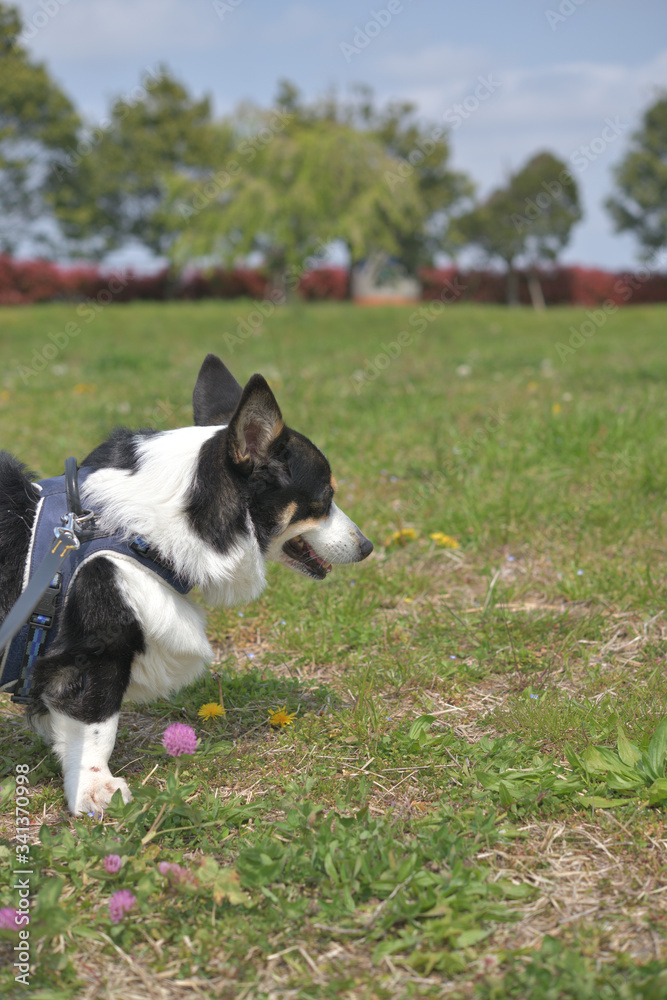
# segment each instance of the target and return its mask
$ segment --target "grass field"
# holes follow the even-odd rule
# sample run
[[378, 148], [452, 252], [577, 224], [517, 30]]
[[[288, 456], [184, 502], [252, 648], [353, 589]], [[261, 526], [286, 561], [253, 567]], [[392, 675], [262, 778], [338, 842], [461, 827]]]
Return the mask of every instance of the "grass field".
[[[87, 318], [70, 305], [1, 310], [2, 372], [0, 407], [1, 442], [43, 476], [59, 474], [67, 454], [83, 457], [117, 423], [166, 429], [191, 422], [190, 395], [203, 355], [218, 352], [241, 381], [259, 370], [270, 380], [288, 422], [325, 449], [339, 483], [338, 502], [376, 544], [370, 560], [335, 570], [321, 586], [273, 565], [264, 597], [250, 607], [211, 611], [209, 632], [217, 654], [206, 680], [166, 701], [124, 711], [111, 769], [127, 778], [136, 798], [128, 807], [113, 803], [103, 820], [67, 816], [56, 762], [6, 698], [0, 709], [0, 764], [3, 772], [0, 906], [14, 906], [15, 766], [30, 766], [31, 987], [14, 983], [14, 933], [0, 930], [2, 996], [112, 998], [386, 998], [413, 997], [658, 1000], [667, 995], [667, 854], [665, 754], [667, 739], [665, 488], [667, 481], [667, 309], [630, 307], [596, 324], [581, 310], [530, 311], [457, 306], [437, 314], [333, 305], [284, 307], [251, 334], [253, 303], [198, 304], [109, 306]], [[160, 747], [161, 732], [173, 721], [188, 722], [201, 737], [197, 754], [175, 763]], [[137, 903], [120, 923], [110, 923], [107, 901], [120, 888], [133, 891]], [[203, 723], [197, 709], [222, 697], [227, 714]], [[283, 707], [296, 716], [290, 726], [270, 727], [268, 713]], [[101, 860], [110, 852], [124, 858], [119, 874], [107, 874]], [[160, 875], [159, 861], [179, 862], [191, 875]]]

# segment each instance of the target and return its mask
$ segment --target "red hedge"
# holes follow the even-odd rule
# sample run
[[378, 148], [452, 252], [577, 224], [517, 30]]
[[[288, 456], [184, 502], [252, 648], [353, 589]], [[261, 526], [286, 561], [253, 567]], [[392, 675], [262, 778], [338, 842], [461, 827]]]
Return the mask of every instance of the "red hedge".
[[[636, 273], [624, 272], [616, 274], [598, 269], [573, 266], [538, 271], [546, 305], [567, 305], [596, 306], [609, 300], [619, 305], [667, 302], [667, 275], [640, 269]], [[426, 268], [420, 272], [423, 287], [422, 298], [429, 300], [436, 299], [493, 303], [504, 303], [506, 299], [506, 278], [503, 273], [484, 271], [461, 271], [453, 267], [444, 269]], [[522, 304], [531, 304], [526, 272], [519, 271], [519, 299]]]
[[[132, 272], [106, 273], [94, 267], [61, 267], [46, 261], [19, 261], [0, 254], [0, 306], [55, 301], [80, 301], [91, 298], [107, 301], [126, 302], [137, 300], [165, 301], [173, 299], [196, 300], [207, 298], [266, 298], [271, 290], [269, 277], [263, 271], [239, 268], [229, 271], [220, 268], [187, 272], [178, 279], [167, 269], [148, 275], [139, 275]], [[667, 275], [646, 270], [616, 274], [592, 268], [565, 267], [539, 272], [546, 304], [595, 306], [609, 300], [621, 305], [667, 302]], [[443, 269], [425, 268], [420, 273], [423, 300], [441, 299], [446, 302], [469, 301], [504, 304], [506, 296], [505, 275], [492, 271], [462, 271], [452, 267]], [[303, 274], [297, 291], [306, 301], [341, 300], [349, 298], [349, 273], [341, 268], [322, 268]], [[522, 303], [531, 304], [526, 274], [519, 271], [519, 296]]]
[[307, 301], [328, 300], [345, 300], [349, 298], [349, 273], [344, 268], [322, 268], [303, 274], [298, 287], [299, 294]]

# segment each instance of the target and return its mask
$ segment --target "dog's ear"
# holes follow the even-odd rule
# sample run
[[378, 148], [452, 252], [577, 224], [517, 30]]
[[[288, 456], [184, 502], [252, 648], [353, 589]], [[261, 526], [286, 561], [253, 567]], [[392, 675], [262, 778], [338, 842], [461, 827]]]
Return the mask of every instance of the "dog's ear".
[[202, 364], [193, 393], [194, 424], [199, 426], [223, 424], [227, 423], [237, 407], [243, 391], [241, 386], [218, 357], [209, 352]]
[[246, 385], [237, 409], [229, 425], [227, 436], [228, 450], [229, 455], [234, 464], [249, 467], [249, 463], [260, 462], [266, 459], [269, 447], [283, 429], [282, 415], [276, 400], [266, 380], [260, 374], [254, 374]]

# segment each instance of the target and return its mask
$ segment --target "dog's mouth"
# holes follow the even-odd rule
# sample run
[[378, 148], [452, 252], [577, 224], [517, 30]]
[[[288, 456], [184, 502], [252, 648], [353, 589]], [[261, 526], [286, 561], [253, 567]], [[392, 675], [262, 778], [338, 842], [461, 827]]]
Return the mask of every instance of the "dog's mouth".
[[311, 546], [301, 535], [297, 535], [282, 546], [282, 551], [293, 568], [315, 579], [324, 579], [333, 567], [320, 557]]

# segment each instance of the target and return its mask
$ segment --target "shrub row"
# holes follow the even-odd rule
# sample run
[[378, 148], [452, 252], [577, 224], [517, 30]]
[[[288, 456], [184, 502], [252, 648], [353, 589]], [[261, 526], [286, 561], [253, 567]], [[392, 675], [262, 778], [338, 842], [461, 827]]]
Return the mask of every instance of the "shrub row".
[[[260, 270], [249, 269], [190, 271], [176, 278], [168, 268], [147, 276], [129, 271], [112, 275], [94, 267], [61, 267], [46, 261], [18, 261], [0, 254], [0, 306], [52, 301], [80, 301], [102, 297], [113, 301], [152, 300], [156, 301], [246, 297], [256, 299], [267, 298], [271, 289], [268, 275]], [[613, 273], [581, 267], [562, 267], [538, 273], [547, 305], [567, 304], [593, 306], [609, 300], [617, 304], [667, 302], [667, 275], [640, 269], [633, 273]], [[455, 268], [424, 268], [420, 274], [424, 299], [431, 300], [503, 303], [506, 297], [506, 283], [503, 273], [488, 271], [462, 271]], [[348, 299], [349, 293], [349, 274], [343, 268], [323, 268], [302, 274], [297, 291], [307, 301]], [[519, 295], [522, 303], [530, 304], [527, 273], [519, 272]]]
[[[667, 302], [667, 275], [641, 268], [634, 272], [611, 273], [602, 270], [573, 266], [537, 271], [546, 305], [570, 305], [593, 306], [609, 301], [619, 305], [630, 303], [637, 304]], [[456, 290], [456, 301], [471, 301], [491, 303], [502, 303], [506, 301], [506, 279], [503, 273], [486, 271], [461, 271], [455, 268], [441, 269], [422, 269], [422, 298], [430, 300], [441, 298], [445, 301], [452, 301], [452, 289]], [[527, 272], [519, 271], [518, 276], [518, 288], [521, 304], [531, 304]]]
[[[143, 300], [163, 301], [172, 299], [193, 300], [208, 298], [232, 299], [241, 297], [260, 299], [267, 297], [271, 289], [268, 275], [260, 270], [238, 268], [233, 270], [215, 268], [202, 271], [191, 270], [178, 277], [166, 269], [146, 276], [130, 271], [112, 274], [93, 267], [61, 267], [46, 261], [19, 261], [0, 254], [0, 305], [13, 305], [53, 301], [79, 301], [109, 296], [116, 302]], [[344, 299], [348, 297], [348, 273], [342, 268], [324, 268], [303, 274], [297, 290], [305, 300]]]

